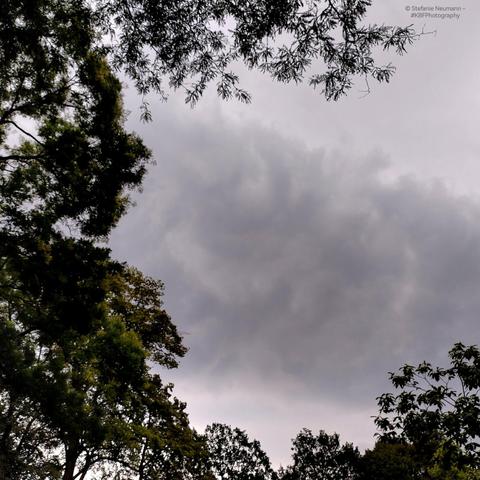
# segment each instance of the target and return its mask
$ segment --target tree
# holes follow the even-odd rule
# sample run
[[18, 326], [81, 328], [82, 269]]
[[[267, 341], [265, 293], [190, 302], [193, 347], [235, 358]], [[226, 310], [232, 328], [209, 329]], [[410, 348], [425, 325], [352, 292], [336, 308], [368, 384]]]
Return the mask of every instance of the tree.
[[[67, 2], [4, 2], [2, 7], [0, 35], [2, 44], [0, 134], [2, 141], [0, 196], [0, 365], [0, 388], [4, 461], [0, 465], [6, 478], [42, 478], [46, 468], [52, 478], [72, 479], [78, 462], [82, 476], [91, 463], [91, 452], [108, 444], [115, 429], [130, 422], [115, 413], [132, 405], [131, 392], [139, 394], [149, 381], [146, 366], [147, 352], [138, 333], [125, 324], [126, 319], [108, 309], [109, 279], [127, 274], [127, 270], [109, 258], [109, 250], [97, 244], [97, 239], [106, 235], [126, 208], [125, 188], [139, 186], [150, 154], [138, 138], [124, 131], [119, 84], [102, 56], [93, 50], [88, 17], [83, 9]], [[183, 351], [177, 345], [172, 351], [173, 356]], [[23, 139], [15, 140], [14, 131], [21, 132]], [[161, 336], [151, 340], [161, 346]], [[164, 404], [169, 402], [169, 396], [163, 392]]]
[[[361, 25], [372, 0], [271, 0], [251, 1], [227, 0], [160, 2], [145, 0], [127, 0], [121, 1], [101, 0], [96, 3], [99, 22], [104, 30], [113, 34], [110, 50], [114, 64], [125, 67], [142, 95], [152, 91], [165, 95], [162, 79], [166, 78], [169, 87], [185, 89], [187, 101], [196, 102], [210, 81], [215, 81], [218, 94], [224, 98], [236, 97], [244, 101], [249, 101], [249, 94], [238, 87], [238, 76], [229, 68], [232, 63], [240, 60], [251, 69], [257, 69], [282, 82], [302, 81], [309, 72], [313, 71], [307, 80], [311, 86], [321, 88], [327, 99], [337, 99], [351, 88], [355, 75], [387, 82], [395, 68], [391, 65], [376, 65], [372, 51], [377, 46], [385, 50], [392, 48], [401, 55], [419, 35], [410, 27]], [[283, 44], [275, 43], [279, 37], [289, 39]], [[322, 63], [321, 67], [316, 64], [317, 58]]]
[[357, 468], [360, 455], [358, 449], [349, 443], [341, 445], [338, 434], [330, 435], [321, 430], [318, 435], [314, 435], [309, 429], [303, 429], [293, 441], [292, 452], [293, 464], [286, 469], [281, 476], [281, 480], [344, 480], [355, 479], [357, 474]]
[[[150, 374], [147, 361], [155, 361], [158, 366], [173, 367], [184, 352], [179, 335], [160, 305], [161, 286], [110, 259], [110, 252], [96, 241], [107, 235], [127, 206], [126, 189], [140, 185], [150, 154], [137, 136], [124, 132], [120, 85], [95, 42], [92, 12], [81, 2], [40, 1], [36, 2], [5, 1], [0, 6], [1, 67], [0, 106], [1, 173], [0, 192], [0, 415], [2, 455], [0, 466], [2, 478], [84, 478], [90, 469], [128, 452], [132, 455], [147, 441], [172, 445], [173, 430], [184, 439], [184, 449], [193, 449], [184, 406], [170, 395], [170, 386], [163, 386], [158, 375]], [[162, 411], [161, 422], [147, 426], [145, 419]]]
[[[162, 2], [154, 0], [3, 0], [0, 4], [0, 431], [2, 445], [0, 467], [5, 478], [84, 478], [92, 468], [114, 469], [117, 475], [162, 478], [147, 459], [161, 458], [177, 472], [194, 465], [199, 440], [189, 429], [184, 409], [149, 366], [172, 367], [185, 351], [169, 317], [160, 309], [158, 285], [111, 259], [109, 250], [101, 245], [128, 206], [128, 191], [141, 185], [151, 154], [136, 135], [125, 131], [120, 84], [112, 69], [121, 68], [133, 79], [141, 95], [165, 93], [162, 78], [172, 88], [185, 88], [187, 102], [196, 102], [210, 81], [215, 81], [220, 97], [248, 100], [229, 64], [239, 60], [282, 81], [300, 81], [316, 57], [325, 63], [325, 72], [310, 76], [310, 84], [321, 87], [327, 98], [336, 99], [350, 88], [356, 74], [387, 82], [394, 67], [375, 65], [372, 50], [377, 46], [402, 52], [417, 36], [410, 27], [362, 26], [370, 1], [354, 0], [320, 2], [293, 0], [251, 2], [223, 0]], [[290, 38], [291, 44], [275, 47], [271, 42], [282, 34]], [[234, 22], [230, 38], [224, 32], [224, 22]]]
[[463, 465], [461, 451], [451, 443], [439, 442], [438, 446], [431, 458], [426, 459], [422, 452], [418, 452], [413, 444], [402, 442], [392, 442], [378, 441], [372, 450], [367, 450], [360, 460], [359, 467], [359, 480], [415, 480], [419, 479], [438, 480], [475, 480], [480, 478], [480, 469]]
[[27, 399], [16, 396], [2, 390], [0, 394], [0, 430], [1, 434], [0, 445], [0, 478], [7, 480], [17, 478], [28, 480], [43, 478], [56, 479], [61, 477], [61, 459], [53, 453], [58, 446], [58, 442], [54, 435], [39, 418], [33, 402]]
[[[162, 284], [143, 276], [136, 270], [125, 267], [110, 277], [103, 318], [97, 318], [96, 325], [86, 334], [69, 331], [52, 344], [40, 343], [35, 333], [27, 333], [14, 345], [17, 362], [11, 365], [11, 371], [1, 371], [0, 414], [4, 457], [2, 467], [5, 478], [29, 478], [26, 473], [31, 472], [32, 478], [43, 478], [42, 472], [49, 471], [50, 478], [83, 479], [93, 469], [102, 470], [113, 464], [129, 478], [148, 479], [166, 478], [152, 473], [162, 465], [162, 473], [196, 469], [197, 455], [201, 455], [201, 442], [190, 428], [183, 404], [171, 396], [171, 385], [163, 385], [159, 375], [149, 371], [147, 361], [153, 361], [159, 366], [173, 368], [185, 351], [177, 332], [161, 305]], [[18, 332], [17, 317], [13, 310], [12, 319], [2, 332], [2, 346], [12, 347], [7, 338]], [[152, 462], [160, 454], [164, 463]], [[11, 359], [4, 354], [2, 361]], [[12, 310], [16, 309], [13, 304], [7, 306]]]
[[209, 454], [209, 465], [214, 478], [218, 480], [276, 480], [276, 474], [271, 467], [269, 458], [261, 448], [260, 443], [256, 440], [250, 440], [245, 432], [237, 428], [232, 428], [225, 424], [214, 423], [206, 428], [205, 435], [206, 443]]
[[431, 463], [426, 470], [429, 479], [436, 480], [476, 480], [480, 479], [480, 469], [466, 465], [463, 459], [463, 455], [461, 450], [458, 446], [451, 442], [445, 441], [441, 441], [434, 454]]
[[366, 450], [359, 463], [359, 480], [413, 480], [419, 478], [419, 474], [421, 467], [417, 461], [415, 451], [413, 446], [409, 444], [378, 441], [372, 450]]
[[[314, 71], [307, 80], [312, 86], [321, 88], [328, 99], [336, 99], [351, 88], [355, 76], [372, 77], [379, 81], [388, 81], [395, 68], [389, 64], [384, 66], [375, 64], [373, 52], [376, 46], [386, 50], [392, 48], [401, 54], [419, 35], [410, 27], [362, 25], [372, 0], [292, 0], [247, 2], [235, 0], [183, 0], [175, 2], [164, 2], [148, 0], [65, 0], [46, 0], [31, 2], [19, 0], [5, 0], [0, 8], [1, 24], [0, 34], [2, 42], [0, 80], [0, 100], [3, 112], [37, 116], [64, 104], [65, 95], [72, 86], [77, 62], [90, 50], [107, 54], [115, 66], [124, 69], [133, 80], [142, 96], [152, 91], [164, 96], [168, 87], [185, 89], [187, 101], [196, 102], [209, 82], [216, 81], [217, 91], [224, 98], [235, 96], [241, 100], [249, 100], [249, 95], [238, 87], [238, 76], [229, 69], [233, 62], [240, 60], [249, 67], [269, 74], [278, 81], [301, 81], [310, 70]], [[275, 42], [280, 36], [289, 39], [283, 45]], [[318, 58], [322, 65], [314, 64]]]
[[378, 398], [380, 412], [375, 421], [380, 431], [380, 438], [390, 441], [400, 441], [412, 444], [426, 470], [447, 472], [453, 468], [462, 471], [469, 468], [478, 468], [480, 463], [478, 438], [480, 434], [480, 398], [477, 393], [480, 386], [480, 351], [477, 346], [466, 346], [458, 342], [449, 352], [450, 364], [448, 368], [434, 367], [430, 363], [424, 362], [415, 367], [407, 364], [396, 373], [391, 373], [390, 377], [394, 387], [400, 390], [399, 394], [385, 393]]

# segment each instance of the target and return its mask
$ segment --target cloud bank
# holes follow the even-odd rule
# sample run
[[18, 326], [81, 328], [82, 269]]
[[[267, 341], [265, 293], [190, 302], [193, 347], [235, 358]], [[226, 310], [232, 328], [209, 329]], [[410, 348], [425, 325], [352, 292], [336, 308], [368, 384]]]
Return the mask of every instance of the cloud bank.
[[185, 121], [170, 113], [142, 132], [156, 153], [159, 164], [151, 169], [142, 196], [113, 236], [113, 253], [166, 282], [166, 305], [190, 349], [179, 370], [170, 376], [177, 386], [178, 396], [188, 402], [193, 422], [201, 426], [216, 420], [244, 427], [260, 439], [276, 463], [287, 461], [290, 438], [303, 426], [339, 431], [345, 439], [367, 447], [372, 438], [375, 397], [388, 388], [387, 373], [404, 363], [427, 359], [441, 362], [453, 342], [478, 343], [477, 319], [480, 305], [477, 289], [480, 284], [480, 207], [471, 200], [453, 195], [439, 182], [424, 183], [407, 176], [386, 182], [383, 176], [388, 168], [387, 156], [378, 151], [358, 159], [349, 149], [311, 150], [264, 127], [245, 127], [217, 118]]

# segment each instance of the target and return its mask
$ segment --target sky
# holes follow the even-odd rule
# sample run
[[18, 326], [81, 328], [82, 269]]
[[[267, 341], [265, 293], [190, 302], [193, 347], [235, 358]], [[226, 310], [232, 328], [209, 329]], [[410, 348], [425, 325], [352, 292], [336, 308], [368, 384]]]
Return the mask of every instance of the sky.
[[[175, 384], [175, 394], [187, 404], [192, 424], [200, 430], [214, 421], [237, 426], [259, 440], [275, 466], [289, 464], [291, 440], [303, 427], [340, 433], [340, 438], [364, 449], [374, 445], [376, 396], [391, 389], [387, 372], [423, 360], [445, 365], [448, 349], [456, 342], [479, 343], [480, 281], [480, 91], [479, 32], [480, 4], [475, 0], [420, 2], [392, 0], [374, 3], [366, 22], [411, 25], [427, 33], [403, 57], [390, 56], [398, 71], [389, 84], [371, 84], [371, 93], [365, 97], [361, 81], [339, 102], [328, 102], [308, 85], [278, 84], [269, 78], [239, 68], [242, 86], [253, 95], [251, 105], [221, 101], [210, 90], [193, 110], [179, 94], [172, 94], [167, 103], [152, 102], [153, 122], [139, 122], [138, 100], [132, 87], [125, 92], [129, 128], [139, 133], [153, 151], [156, 165], [150, 167], [142, 192], [132, 195], [135, 203], [112, 235], [111, 246], [114, 256], [165, 282], [165, 305], [190, 350], [176, 371], [161, 371], [165, 379]], [[411, 18], [417, 6], [462, 7], [459, 18]]]

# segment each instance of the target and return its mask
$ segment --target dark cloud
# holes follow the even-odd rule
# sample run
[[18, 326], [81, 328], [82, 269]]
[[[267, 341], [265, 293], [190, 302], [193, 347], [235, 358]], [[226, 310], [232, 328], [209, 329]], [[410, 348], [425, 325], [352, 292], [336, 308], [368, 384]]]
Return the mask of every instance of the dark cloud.
[[[155, 109], [152, 125], [138, 125], [133, 90], [125, 94], [131, 112], [131, 124], [154, 150], [159, 165], [151, 169], [138, 204], [123, 221], [112, 242], [115, 254], [166, 282], [166, 304], [191, 350], [176, 373], [163, 372], [174, 381], [179, 397], [187, 401], [193, 423], [199, 427], [216, 420], [240, 426], [261, 440], [275, 462], [288, 460], [289, 441], [303, 426], [340, 432], [343, 438], [364, 446], [372, 443], [375, 396], [389, 388], [386, 372], [405, 363], [427, 359], [440, 364], [453, 342], [478, 343], [480, 256], [480, 207], [471, 199], [462, 198], [451, 191], [478, 195], [479, 156], [478, 31], [476, 23], [479, 2], [463, 0], [464, 13], [459, 21], [422, 20], [415, 27], [438, 33], [422, 37], [404, 57], [385, 57], [399, 68], [389, 85], [372, 84], [372, 93], [365, 97], [359, 82], [345, 100], [327, 103], [307, 86], [282, 85], [240, 69], [241, 84], [254, 95], [253, 105], [223, 104], [211, 91], [193, 112], [182, 106], [183, 99], [174, 95], [167, 104]], [[409, 25], [412, 21], [402, 3], [374, 2], [370, 21]], [[443, 179], [449, 187], [428, 180], [433, 176]], [[370, 151], [377, 144], [385, 151]]]
[[[160, 163], [150, 171], [142, 196], [113, 236], [114, 253], [166, 282], [166, 304], [191, 350], [173, 378], [200, 424], [218, 420], [253, 428], [274, 449], [276, 431], [293, 435], [301, 420], [313, 428], [329, 427], [354, 436], [368, 424], [375, 409], [375, 396], [388, 387], [385, 373], [407, 361], [442, 360], [454, 341], [478, 342], [477, 323], [480, 301], [476, 291], [480, 282], [480, 208], [470, 200], [453, 195], [439, 183], [426, 184], [407, 176], [390, 182], [381, 179], [386, 167], [385, 155], [377, 151], [362, 159], [341, 151], [309, 151], [301, 145], [263, 128], [236, 127], [219, 117], [199, 123], [179, 119], [169, 113], [145, 129], [144, 136], [152, 142], [157, 131], [162, 131], [161, 140], [153, 142]], [[281, 421], [286, 429], [270, 426]], [[260, 432], [262, 421], [270, 425]]]

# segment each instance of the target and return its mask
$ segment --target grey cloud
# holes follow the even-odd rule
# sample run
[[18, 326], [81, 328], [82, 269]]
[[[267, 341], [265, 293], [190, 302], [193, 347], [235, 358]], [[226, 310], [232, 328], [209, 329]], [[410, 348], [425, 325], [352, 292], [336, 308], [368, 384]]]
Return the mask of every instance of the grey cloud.
[[126, 221], [120, 232], [128, 236], [129, 224], [156, 246], [152, 249], [142, 248], [142, 264], [152, 273], [163, 278], [164, 267], [174, 276], [174, 287], [167, 282], [167, 301], [184, 329], [193, 333], [186, 338], [192, 350], [186, 367], [231, 375], [232, 369], [250, 366], [255, 375], [283, 378], [283, 373], [316, 378], [321, 389], [323, 377], [355, 379], [379, 358], [397, 354], [396, 360], [425, 343], [425, 354], [432, 353], [430, 344], [439, 345], [424, 336], [441, 335], [449, 340], [460, 317], [471, 323], [477, 304], [471, 289], [479, 277], [478, 212], [472, 204], [452, 197], [439, 186], [426, 187], [407, 178], [388, 186], [378, 181], [378, 163], [342, 158], [342, 153], [307, 152], [266, 131], [246, 129], [238, 133], [208, 130], [167, 160], [169, 166], [152, 170], [148, 191], [139, 198], [139, 207], [132, 212], [135, 222]]
[[[356, 412], [374, 409], [376, 396], [388, 387], [385, 373], [405, 363], [429, 359], [440, 362], [454, 341], [477, 342], [478, 336], [476, 327], [480, 301], [476, 291], [480, 281], [480, 209], [473, 201], [450, 194], [440, 183], [425, 184], [407, 176], [388, 183], [381, 178], [388, 164], [380, 151], [362, 159], [341, 151], [311, 151], [264, 128], [236, 128], [218, 118], [200, 123], [168, 121], [160, 119], [161, 141], [156, 145], [160, 163], [150, 171], [143, 195], [116, 232], [112, 244], [115, 253], [166, 282], [166, 306], [183, 333], [190, 351], [172, 379], [184, 389], [191, 403], [214, 391], [219, 403], [212, 407], [212, 422], [216, 411], [236, 422], [227, 404], [221, 404], [222, 398], [238, 407], [242, 392], [273, 399], [283, 413], [288, 403], [337, 404]], [[145, 126], [144, 136], [153, 140], [155, 133]], [[256, 415], [270, 415], [264, 410]]]
[[[343, 438], [365, 447], [372, 442], [375, 396], [389, 388], [386, 372], [404, 363], [428, 359], [440, 364], [453, 341], [478, 342], [480, 239], [479, 206], [472, 200], [454, 195], [440, 183], [421, 181], [434, 175], [446, 180], [453, 190], [478, 195], [479, 107], [477, 1], [463, 0], [465, 13], [459, 21], [428, 21], [424, 29], [438, 32], [424, 37], [403, 57], [390, 58], [399, 69], [389, 85], [372, 85], [372, 94], [364, 97], [361, 82], [339, 103], [326, 103], [306, 85], [286, 86], [240, 69], [242, 85], [254, 95], [254, 105], [222, 104], [211, 91], [193, 112], [181, 105], [183, 98], [175, 95], [154, 112], [154, 123], [139, 126], [133, 91], [126, 91], [127, 103], [132, 110], [130, 123], [154, 150], [158, 163], [148, 175], [143, 194], [117, 231], [112, 242], [115, 254], [166, 282], [166, 305], [191, 350], [177, 371], [161, 373], [175, 382], [178, 397], [187, 401], [194, 425], [201, 427], [215, 420], [235, 424], [262, 440], [274, 461], [286, 463], [290, 439], [303, 426], [341, 432]], [[402, 3], [374, 2], [371, 21], [404, 24], [412, 22]], [[285, 135], [300, 137], [307, 146], [325, 148], [313, 151]], [[366, 154], [372, 145], [380, 145], [385, 152]], [[415, 177], [397, 177], [404, 172], [414, 172]]]

